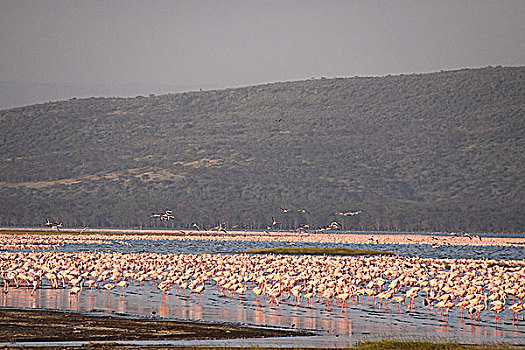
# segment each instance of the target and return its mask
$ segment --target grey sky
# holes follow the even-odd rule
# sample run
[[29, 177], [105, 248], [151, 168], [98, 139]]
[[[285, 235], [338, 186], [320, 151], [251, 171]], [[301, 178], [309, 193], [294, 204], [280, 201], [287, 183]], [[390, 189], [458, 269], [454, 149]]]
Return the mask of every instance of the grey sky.
[[525, 65], [525, 1], [485, 0], [355, 1], [246, 1], [107, 1], [48, 1], [0, 0], [0, 81], [24, 83], [129, 84], [205, 87], [210, 86], [231, 87], [279, 81], [308, 79], [312, 77], [337, 77], [424, 72], [492, 65]]

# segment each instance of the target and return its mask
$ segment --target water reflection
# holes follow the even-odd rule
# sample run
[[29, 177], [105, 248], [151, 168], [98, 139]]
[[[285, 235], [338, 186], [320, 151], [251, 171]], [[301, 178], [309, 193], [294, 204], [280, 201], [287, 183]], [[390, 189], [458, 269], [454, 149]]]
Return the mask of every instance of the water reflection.
[[244, 297], [242, 301], [223, 296], [212, 288], [206, 289], [202, 294], [202, 302], [197, 302], [196, 298], [187, 295], [163, 294], [151, 284], [143, 284], [141, 288], [130, 286], [122, 296], [120, 290], [108, 292], [104, 289], [85, 290], [77, 296], [71, 296], [66, 289], [40, 289], [32, 295], [29, 289], [11, 289], [9, 293], [0, 293], [0, 306], [6, 307], [67, 310], [91, 313], [116, 313], [147, 316], [158, 316], [171, 319], [198, 320], [217, 322], [225, 322], [315, 330], [322, 335], [341, 337], [350, 341], [384, 338], [451, 340], [463, 339], [475, 343], [496, 341], [501, 342], [516, 342], [525, 339], [525, 327], [514, 325], [508, 320], [513, 318], [508, 311], [500, 313], [500, 323], [496, 326], [493, 318], [483, 317], [479, 323], [475, 318], [472, 323], [469, 318], [461, 318], [461, 311], [451, 310], [448, 325], [440, 316], [431, 312], [428, 317], [426, 310], [422, 312], [416, 310], [398, 313], [395, 306], [388, 309], [376, 308], [361, 304], [350, 304], [344, 309], [336, 307], [329, 311], [323, 305], [301, 306], [284, 303], [278, 305], [261, 307], [253, 300]]

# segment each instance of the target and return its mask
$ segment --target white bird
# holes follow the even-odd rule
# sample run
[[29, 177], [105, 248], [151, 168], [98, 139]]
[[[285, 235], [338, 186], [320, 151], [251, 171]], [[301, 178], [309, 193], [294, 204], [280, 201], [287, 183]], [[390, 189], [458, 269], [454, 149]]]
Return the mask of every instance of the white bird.
[[363, 211], [361, 210], [353, 212], [337, 212], [336, 215], [343, 216], [354, 216], [359, 214]]
[[336, 230], [342, 229], [341, 228], [341, 226], [338, 222], [334, 221], [329, 225], [329, 228]]
[[59, 228], [63, 227], [63, 223], [62, 222], [58, 223], [52, 222], [47, 219], [46, 220], [47, 222], [43, 225], [46, 226], [51, 227], [51, 229], [57, 229], [55, 230], [60, 231]]

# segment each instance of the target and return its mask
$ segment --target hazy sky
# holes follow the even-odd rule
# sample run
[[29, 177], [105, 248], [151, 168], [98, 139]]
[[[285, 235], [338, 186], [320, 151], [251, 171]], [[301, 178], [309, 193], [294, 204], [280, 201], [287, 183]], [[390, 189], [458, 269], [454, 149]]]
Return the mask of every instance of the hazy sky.
[[231, 87], [281, 81], [308, 79], [312, 77], [339, 77], [424, 72], [492, 65], [516, 66], [525, 64], [525, 0], [507, 1], [418, 0], [410, 1], [289, 1], [283, 0], [189, 1], [98, 1], [86, 0], [48, 1], [0, 0], [0, 81], [35, 83], [114, 84], [162, 84], [174, 86], [210, 86]]

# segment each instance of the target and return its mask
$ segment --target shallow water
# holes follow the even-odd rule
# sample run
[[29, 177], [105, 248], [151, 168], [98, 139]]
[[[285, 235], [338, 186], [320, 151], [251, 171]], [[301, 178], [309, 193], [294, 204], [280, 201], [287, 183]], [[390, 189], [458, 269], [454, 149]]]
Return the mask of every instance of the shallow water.
[[89, 251], [134, 253], [153, 252], [164, 254], [180, 253], [197, 254], [210, 254], [244, 252], [255, 249], [263, 249], [281, 247], [306, 248], [341, 248], [365, 250], [374, 250], [384, 252], [388, 252], [407, 257], [465, 259], [487, 259], [504, 260], [521, 259], [525, 258], [525, 246], [507, 246], [503, 247], [489, 246], [441, 246], [435, 249], [428, 245], [422, 245], [412, 244], [408, 245], [390, 244], [356, 244], [296, 242], [291, 246], [281, 242], [225, 241], [193, 241], [159, 240], [155, 241], [143, 240], [122, 240], [128, 244], [122, 244], [115, 240], [113, 244], [92, 244], [88, 245], [78, 244], [61, 247], [58, 251], [70, 252]]
[[[359, 303], [350, 303], [345, 309], [338, 306], [327, 308], [325, 304], [316, 303], [307, 307], [305, 300], [297, 307], [290, 298], [277, 305], [266, 304], [261, 307], [253, 298], [253, 293], [247, 293], [242, 300], [237, 296], [226, 296], [208, 284], [201, 295], [201, 300], [197, 301], [195, 296], [190, 297], [187, 293], [181, 294], [173, 290], [170, 294], [165, 295], [151, 283], [146, 283], [141, 286], [133, 285], [125, 289], [123, 293], [119, 287], [109, 292], [104, 289], [85, 290], [77, 296], [70, 296], [67, 289], [38, 289], [32, 296], [29, 289], [11, 289], [8, 294], [0, 293], [0, 307], [34, 308], [68, 310], [98, 314], [134, 315], [209, 322], [220, 322], [312, 330], [320, 335], [312, 338], [280, 338], [216, 341], [212, 343], [206, 340], [205, 345], [219, 346], [332, 347], [350, 346], [361, 340], [393, 339], [439, 341], [455, 341], [469, 343], [525, 343], [525, 320], [518, 324], [512, 323], [512, 313], [509, 309], [501, 313], [498, 325], [488, 311], [482, 315], [480, 321], [461, 316], [461, 309], [451, 309], [448, 320], [437, 310], [428, 311], [423, 307], [408, 311], [405, 305], [399, 312], [396, 304], [389, 304], [388, 308], [375, 306], [367, 299]], [[179, 253], [189, 253], [196, 254], [241, 252], [258, 248], [283, 247], [281, 242], [162, 241], [133, 240], [120, 243], [93, 245], [74, 244], [61, 247], [57, 250], [66, 252], [85, 251]], [[437, 249], [420, 245], [380, 245], [297, 243], [293, 247], [309, 247], [367, 249], [392, 252], [404, 256], [443, 258], [467, 258], [507, 260], [525, 257], [525, 247], [480, 247], [448, 246]], [[198, 341], [180, 341], [174, 343], [183, 346], [204, 344]]]
[[[375, 306], [365, 298], [364, 303], [350, 304], [344, 309], [337, 306], [327, 309], [324, 305], [316, 304], [307, 307], [304, 302], [299, 306], [295, 306], [291, 301], [273, 305], [260, 306], [251, 298], [228, 297], [219, 293], [213, 288], [207, 288], [201, 295], [201, 300], [197, 301], [195, 296], [170, 294], [163, 296], [161, 291], [150, 284], [146, 284], [141, 287], [127, 287], [123, 294], [119, 288], [110, 292], [100, 289], [85, 290], [76, 297], [70, 295], [66, 289], [39, 289], [32, 296], [29, 289], [12, 289], [9, 294], [0, 293], [0, 307], [7, 307], [68, 310], [94, 314], [138, 315], [146, 317], [161, 317], [170, 319], [212, 322], [225, 322], [263, 326], [312, 330], [319, 335], [300, 346], [313, 345], [327, 347], [350, 346], [361, 340], [393, 339], [439, 341], [458, 341], [470, 343], [491, 343], [496, 342], [523, 343], [525, 338], [525, 322], [519, 325], [512, 324], [512, 315], [508, 310], [500, 314], [500, 320], [497, 327], [493, 318], [483, 314], [479, 322], [468, 317], [462, 318], [460, 310], [450, 310], [448, 325], [445, 317], [431, 310], [427, 315], [426, 309], [407, 311], [405, 306], [399, 312], [397, 306], [392, 304], [387, 308]], [[217, 341], [217, 347], [221, 344], [231, 346], [276, 346], [285, 347], [298, 344], [299, 339], [274, 338], [261, 340]], [[180, 342], [186, 345], [195, 345], [203, 343], [198, 341]]]

